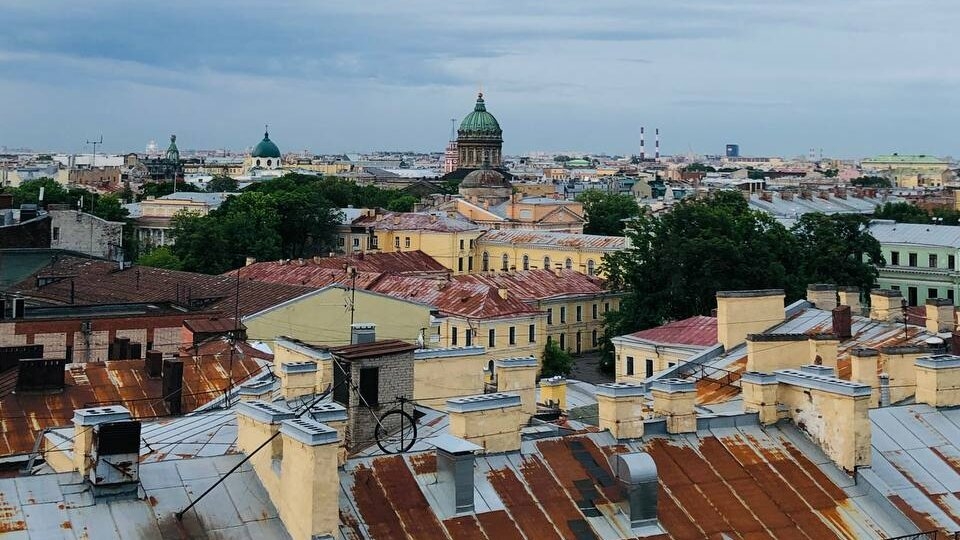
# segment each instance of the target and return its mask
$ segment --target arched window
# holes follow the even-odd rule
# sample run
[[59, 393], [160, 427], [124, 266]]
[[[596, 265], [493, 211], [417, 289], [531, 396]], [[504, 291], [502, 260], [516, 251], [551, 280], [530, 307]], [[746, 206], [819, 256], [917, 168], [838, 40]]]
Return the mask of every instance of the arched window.
[[551, 261], [549, 256], [545, 256], [543, 260], [543, 268], [548, 270], [551, 269]]
[[502, 260], [501, 271], [505, 271], [509, 270], [509, 258], [507, 254], [506, 253], [502, 255]]
[[567, 258], [565, 262], [565, 268], [568, 270], [572, 269], [573, 267], [572, 259], [571, 258]]
[[267, 165], [268, 167], [272, 166], [272, 160], [270, 159], [267, 160]]
[[525, 254], [522, 258], [522, 266], [523, 270], [529, 270], [529, 256]]
[[257, 159], [255, 165], [259, 167], [261, 164], [261, 160], [259, 159]]
[[588, 275], [593, 276], [595, 273], [595, 264], [594, 260], [590, 259], [587, 262], [587, 271]]
[[489, 253], [485, 251], [484, 251], [482, 255], [482, 270], [486, 272], [487, 271], [489, 271]]

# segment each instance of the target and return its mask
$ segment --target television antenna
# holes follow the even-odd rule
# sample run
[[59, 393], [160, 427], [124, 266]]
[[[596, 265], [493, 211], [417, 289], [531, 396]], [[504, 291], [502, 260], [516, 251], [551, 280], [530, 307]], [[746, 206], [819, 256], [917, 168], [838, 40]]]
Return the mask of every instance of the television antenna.
[[102, 134], [100, 134], [98, 140], [87, 140], [85, 144], [89, 144], [93, 145], [93, 157], [91, 163], [91, 168], [95, 167], [96, 152], [97, 144], [102, 145], [103, 141]]

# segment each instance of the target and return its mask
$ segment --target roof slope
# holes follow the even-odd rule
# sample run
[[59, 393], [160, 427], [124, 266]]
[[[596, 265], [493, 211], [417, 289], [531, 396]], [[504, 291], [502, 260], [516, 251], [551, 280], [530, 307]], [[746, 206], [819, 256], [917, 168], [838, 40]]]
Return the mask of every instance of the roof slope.
[[569, 296], [589, 294], [600, 294], [605, 292], [602, 279], [571, 270], [562, 270], [556, 271], [539, 269], [525, 271], [476, 274], [455, 276], [453, 280], [462, 283], [470, 283], [485, 284], [491, 287], [507, 289], [508, 296], [514, 296], [525, 301], [530, 301]]
[[235, 276], [237, 272], [245, 279], [267, 282], [320, 288], [333, 284], [350, 285], [354, 279], [347, 268], [356, 269], [357, 288], [367, 288], [384, 273], [430, 277], [447, 277], [449, 270], [425, 253], [418, 250], [414, 251], [365, 254], [361, 257], [357, 256], [319, 257], [294, 261], [285, 261], [259, 262], [225, 273], [228, 276]]
[[496, 288], [483, 283], [454, 281], [440, 281], [422, 278], [389, 275], [385, 275], [367, 290], [431, 305], [446, 314], [472, 318], [492, 318], [536, 314], [536, 310], [517, 298], [502, 298]]
[[610, 454], [635, 451], [649, 451], [658, 467], [660, 524], [668, 534], [648, 537], [686, 539], [719, 538], [725, 533], [733, 538], [880, 538], [886, 536], [864, 507], [865, 497], [851, 498], [816, 466], [824, 456], [809, 457], [778, 428], [724, 428], [685, 437], [653, 438], [620, 445], [607, 433], [568, 436], [531, 442], [524, 453], [492, 454], [475, 458], [475, 513], [451, 518], [437, 511], [443, 493], [436, 488], [436, 463], [431, 452], [350, 460], [341, 474], [341, 485], [348, 504], [341, 503], [341, 528], [345, 538], [390, 538], [395, 531], [404, 531], [412, 537], [501, 539], [512, 538], [633, 538], [619, 505], [625, 501], [607, 461]]
[[422, 212], [389, 212], [373, 216], [361, 217], [353, 222], [352, 226], [368, 226], [377, 230], [396, 231], [412, 230], [438, 232], [462, 232], [480, 229], [476, 224], [461, 218]]
[[717, 318], [707, 316], [695, 316], [686, 319], [675, 321], [656, 327], [628, 334], [628, 336], [662, 344], [672, 344], [708, 347], [717, 343]]
[[[232, 277], [171, 270], [142, 266], [135, 266], [119, 271], [116, 263], [67, 256], [59, 258], [21, 282], [11, 287], [11, 291], [30, 297], [66, 304], [71, 302], [71, 293], [76, 304], [139, 302], [169, 302], [187, 306], [192, 302], [197, 306], [232, 314], [236, 305], [237, 281]], [[310, 292], [311, 288], [243, 279], [239, 285], [239, 314], [244, 315], [257, 312]], [[39, 287], [36, 282], [36, 276], [62, 276], [70, 278]]]
[[[153, 418], [169, 415], [167, 405], [162, 399], [162, 382], [160, 378], [148, 378], [143, 360], [122, 360], [71, 365], [66, 372], [66, 387], [61, 393], [15, 393], [11, 391], [16, 382], [16, 370], [8, 370], [0, 384], [0, 457], [31, 452], [38, 433], [46, 428], [71, 425], [75, 409], [104, 405], [122, 405], [128, 408], [134, 418]], [[222, 396], [229, 379], [229, 345], [219, 339], [200, 345], [198, 361], [188, 359], [183, 364], [183, 412], [189, 412]], [[262, 360], [271, 357], [241, 342], [240, 351], [233, 359], [233, 378], [235, 385], [260, 372]]]
[[479, 241], [490, 244], [509, 245], [528, 245], [571, 248], [589, 250], [616, 251], [626, 247], [625, 237], [581, 234], [522, 229], [512, 229], [508, 230], [488, 230], [480, 237]]
[[869, 225], [869, 232], [882, 244], [905, 244], [942, 247], [948, 247], [956, 249], [960, 248], [960, 226], [920, 224], [897, 223], [889, 220], [874, 220]]

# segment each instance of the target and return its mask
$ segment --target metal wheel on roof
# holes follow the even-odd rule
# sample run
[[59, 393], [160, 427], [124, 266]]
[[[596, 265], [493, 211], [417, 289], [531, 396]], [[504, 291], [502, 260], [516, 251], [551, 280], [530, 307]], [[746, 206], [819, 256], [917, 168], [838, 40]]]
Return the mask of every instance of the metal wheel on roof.
[[397, 454], [409, 451], [416, 441], [417, 433], [416, 421], [412, 416], [403, 410], [403, 404], [405, 400], [401, 400], [400, 408], [392, 409], [379, 418], [374, 433], [377, 444], [381, 451], [387, 454]]

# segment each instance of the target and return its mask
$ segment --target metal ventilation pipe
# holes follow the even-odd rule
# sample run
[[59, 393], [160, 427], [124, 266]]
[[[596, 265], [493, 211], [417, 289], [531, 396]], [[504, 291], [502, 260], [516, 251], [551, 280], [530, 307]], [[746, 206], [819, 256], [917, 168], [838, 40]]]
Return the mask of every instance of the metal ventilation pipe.
[[630, 522], [632, 528], [657, 524], [657, 500], [658, 492], [657, 469], [654, 460], [647, 452], [636, 452], [627, 454], [618, 454], [609, 458], [611, 467], [621, 486], [626, 496]]
[[880, 395], [880, 406], [885, 407], [889, 406], [891, 401], [890, 386], [890, 376], [886, 373], [882, 373], [879, 375]]

